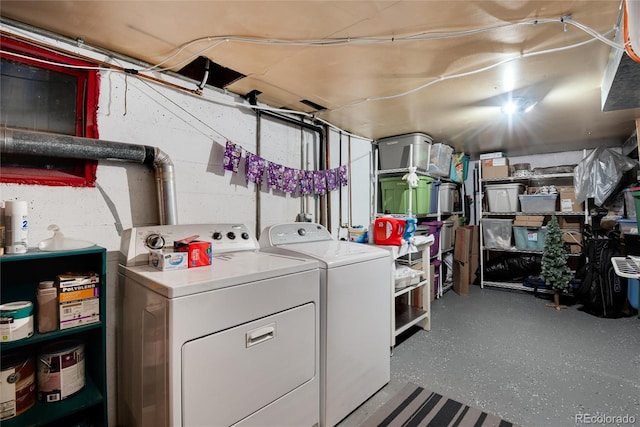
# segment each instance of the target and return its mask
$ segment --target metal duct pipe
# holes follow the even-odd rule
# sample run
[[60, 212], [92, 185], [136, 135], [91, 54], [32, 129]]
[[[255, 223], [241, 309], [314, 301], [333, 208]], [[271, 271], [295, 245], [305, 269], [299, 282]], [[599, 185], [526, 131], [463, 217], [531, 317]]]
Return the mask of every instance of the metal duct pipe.
[[161, 225], [172, 225], [177, 224], [177, 200], [176, 196], [174, 166], [168, 155], [158, 148], [144, 145], [139, 145], [48, 133], [8, 128], [0, 125], [0, 153], [6, 153], [91, 160], [108, 160], [127, 161], [154, 166], [158, 196], [158, 206]]

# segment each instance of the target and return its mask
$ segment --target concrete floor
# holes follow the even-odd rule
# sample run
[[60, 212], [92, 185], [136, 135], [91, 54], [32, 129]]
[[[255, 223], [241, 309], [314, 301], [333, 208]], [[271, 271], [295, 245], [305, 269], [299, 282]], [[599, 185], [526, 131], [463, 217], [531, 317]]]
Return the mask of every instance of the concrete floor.
[[472, 286], [469, 297], [461, 297], [451, 291], [432, 303], [432, 330], [428, 332], [419, 329], [411, 330], [401, 336], [391, 359], [391, 382], [341, 422], [340, 427], [357, 426], [388, 400], [409, 381], [471, 406], [477, 407], [524, 427], [552, 427], [577, 426], [576, 416], [622, 416], [634, 417], [635, 424], [611, 422], [605, 425], [640, 425], [640, 320], [636, 316], [619, 319], [601, 319], [579, 311], [578, 304], [560, 312], [544, 306], [548, 301], [522, 292]]

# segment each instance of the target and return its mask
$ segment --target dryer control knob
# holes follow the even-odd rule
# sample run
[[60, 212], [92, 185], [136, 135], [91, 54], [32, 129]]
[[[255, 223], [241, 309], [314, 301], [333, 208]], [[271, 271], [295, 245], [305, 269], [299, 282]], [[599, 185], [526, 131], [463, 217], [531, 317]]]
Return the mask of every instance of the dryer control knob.
[[226, 236], [231, 240], [234, 240], [236, 237], [235, 233], [233, 232], [228, 232]]
[[155, 233], [148, 236], [147, 235], [146, 242], [146, 246], [150, 248], [151, 249], [161, 249], [164, 247], [165, 243], [164, 238], [159, 234], [155, 234]]
[[214, 232], [212, 237], [213, 237], [214, 240], [221, 240], [222, 238], [222, 233], [218, 232]]
[[298, 234], [301, 236], [305, 236], [306, 234], [306, 230], [303, 228], [299, 228], [298, 230]]
[[247, 240], [248, 240], [250, 236], [249, 235], [247, 232], [243, 232], [241, 235], [242, 239]]

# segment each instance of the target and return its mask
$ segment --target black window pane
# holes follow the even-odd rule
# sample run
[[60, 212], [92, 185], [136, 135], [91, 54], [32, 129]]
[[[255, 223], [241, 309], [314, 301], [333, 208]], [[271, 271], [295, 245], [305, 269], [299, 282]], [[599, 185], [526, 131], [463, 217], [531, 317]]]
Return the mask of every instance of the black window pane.
[[11, 127], [53, 132], [63, 134], [76, 135], [76, 125], [77, 77], [17, 62], [2, 58], [0, 64], [0, 114], [1, 124]]

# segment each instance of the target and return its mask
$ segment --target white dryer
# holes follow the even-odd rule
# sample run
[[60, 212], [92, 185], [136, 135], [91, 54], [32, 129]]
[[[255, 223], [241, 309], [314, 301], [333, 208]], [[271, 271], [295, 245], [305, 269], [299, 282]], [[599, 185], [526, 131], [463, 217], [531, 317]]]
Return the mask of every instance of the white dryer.
[[[135, 426], [316, 426], [319, 422], [319, 270], [317, 261], [256, 251], [259, 245], [244, 225], [180, 225], [143, 227], [126, 230], [121, 240], [118, 308], [121, 314], [118, 326], [118, 425]], [[147, 265], [149, 250], [173, 245], [174, 241], [194, 235], [213, 244], [213, 263], [209, 266], [170, 271], [160, 271]]]
[[390, 327], [392, 288], [392, 260], [389, 251], [367, 245], [334, 239], [323, 225], [301, 222], [274, 225], [265, 229], [260, 236], [261, 251], [306, 257], [320, 261], [320, 305], [321, 309], [320, 350], [321, 399], [320, 422], [323, 427], [334, 426], [390, 381]]

